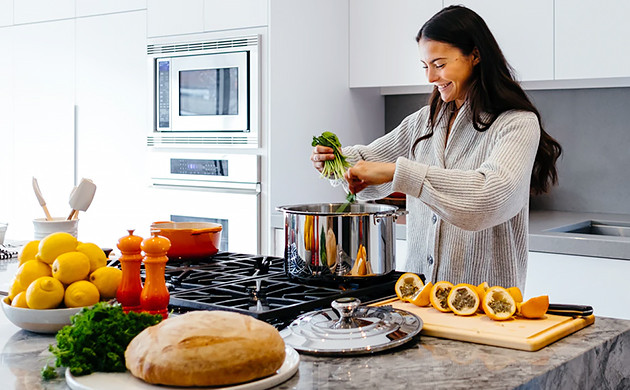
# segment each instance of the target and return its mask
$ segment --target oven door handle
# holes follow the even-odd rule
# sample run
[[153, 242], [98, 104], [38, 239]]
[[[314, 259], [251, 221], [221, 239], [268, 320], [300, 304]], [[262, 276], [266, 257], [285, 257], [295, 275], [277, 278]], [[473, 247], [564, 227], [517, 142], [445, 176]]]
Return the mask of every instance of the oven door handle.
[[152, 179], [152, 187], [157, 188], [183, 190], [196, 190], [227, 193], [250, 194], [259, 194], [261, 191], [261, 187], [260, 183], [228, 182], [211, 182], [205, 181], [195, 182], [187, 181], [183, 183], [176, 180], [160, 179]]

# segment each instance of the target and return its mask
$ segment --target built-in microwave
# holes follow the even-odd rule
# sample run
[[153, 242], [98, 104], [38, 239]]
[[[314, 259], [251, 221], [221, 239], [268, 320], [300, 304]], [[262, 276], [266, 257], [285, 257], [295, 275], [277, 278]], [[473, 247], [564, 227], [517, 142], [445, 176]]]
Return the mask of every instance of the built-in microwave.
[[162, 145], [199, 144], [236, 145], [258, 147], [259, 119], [259, 79], [258, 36], [247, 37], [189, 42], [152, 44], [148, 46], [149, 64], [151, 79], [151, 105], [152, 109], [151, 132], [148, 142], [150, 146]]

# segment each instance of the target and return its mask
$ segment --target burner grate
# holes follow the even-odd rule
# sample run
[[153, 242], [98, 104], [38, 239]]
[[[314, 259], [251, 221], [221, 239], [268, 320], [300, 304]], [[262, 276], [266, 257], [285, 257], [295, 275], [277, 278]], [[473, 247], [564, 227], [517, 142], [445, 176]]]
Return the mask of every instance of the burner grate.
[[[166, 264], [165, 277], [170, 294], [169, 309], [176, 314], [194, 310], [228, 310], [250, 315], [282, 329], [301, 314], [314, 310], [328, 308], [333, 300], [346, 296], [353, 296], [365, 303], [382, 299], [394, 295], [394, 285], [401, 273], [396, 272], [378, 279], [367, 280], [363, 283], [348, 281], [332, 284], [319, 284], [292, 280], [287, 277], [284, 270], [284, 259], [277, 257], [249, 255], [229, 252], [221, 252], [207, 259], [170, 261]], [[109, 265], [120, 266], [117, 260]]]

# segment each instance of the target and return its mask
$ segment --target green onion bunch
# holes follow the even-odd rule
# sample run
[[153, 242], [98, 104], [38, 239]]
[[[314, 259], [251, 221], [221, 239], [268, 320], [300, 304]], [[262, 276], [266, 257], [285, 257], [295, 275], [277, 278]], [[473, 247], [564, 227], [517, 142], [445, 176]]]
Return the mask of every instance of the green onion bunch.
[[341, 144], [337, 136], [331, 132], [325, 131], [319, 137], [313, 136], [312, 146], [320, 145], [332, 148], [335, 158], [332, 160], [326, 160], [324, 163], [324, 167], [321, 173], [322, 177], [338, 180], [343, 179], [344, 173], [351, 165], [347, 161], [345, 156], [341, 152]]

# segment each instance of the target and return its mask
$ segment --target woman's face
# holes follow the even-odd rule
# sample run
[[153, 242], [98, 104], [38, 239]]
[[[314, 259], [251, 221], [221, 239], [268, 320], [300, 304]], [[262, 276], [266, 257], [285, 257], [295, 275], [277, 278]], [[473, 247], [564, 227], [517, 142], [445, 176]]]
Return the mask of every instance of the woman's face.
[[427, 77], [428, 81], [437, 87], [441, 97], [444, 102], [450, 102], [455, 100], [459, 107], [464, 102], [474, 66], [479, 63], [479, 57], [476, 50], [471, 54], [466, 56], [457, 48], [449, 44], [432, 40], [423, 39], [419, 41], [420, 58]]

